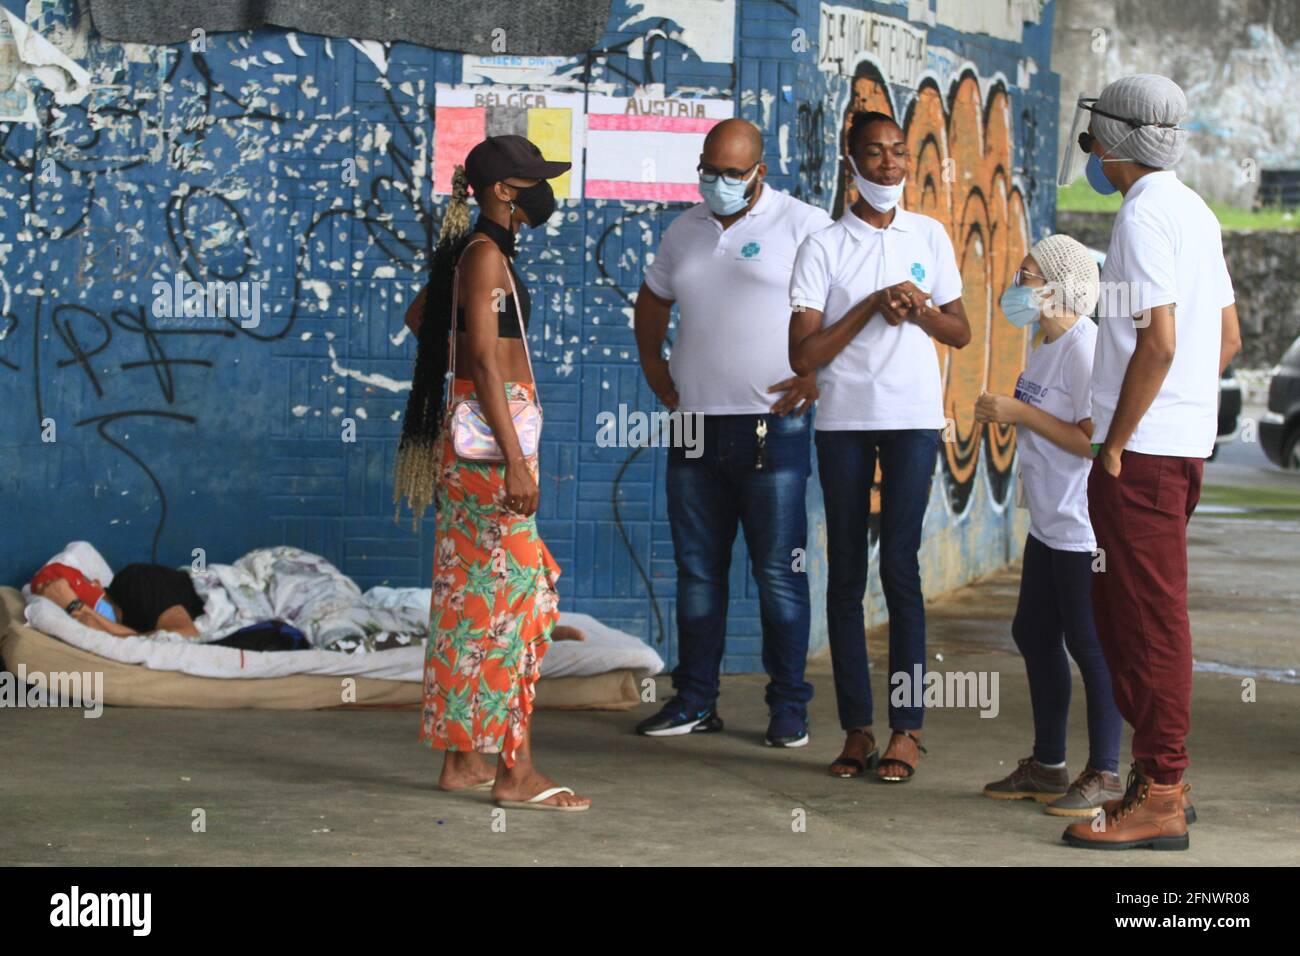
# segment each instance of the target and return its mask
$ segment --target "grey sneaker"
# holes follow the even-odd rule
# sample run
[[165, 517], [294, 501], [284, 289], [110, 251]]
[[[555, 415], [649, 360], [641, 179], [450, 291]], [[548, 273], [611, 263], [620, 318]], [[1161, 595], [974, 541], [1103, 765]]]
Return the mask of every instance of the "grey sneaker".
[[1031, 757], [1020, 759], [1016, 770], [1006, 777], [983, 787], [983, 795], [997, 799], [1032, 799], [1045, 803], [1066, 795], [1069, 786], [1068, 770], [1064, 767], [1054, 768], [1045, 767]]
[[1051, 815], [1074, 817], [1091, 817], [1101, 812], [1104, 802], [1123, 797], [1123, 789], [1117, 773], [1098, 771], [1087, 767], [1073, 783], [1065, 795], [1045, 806], [1044, 812]]

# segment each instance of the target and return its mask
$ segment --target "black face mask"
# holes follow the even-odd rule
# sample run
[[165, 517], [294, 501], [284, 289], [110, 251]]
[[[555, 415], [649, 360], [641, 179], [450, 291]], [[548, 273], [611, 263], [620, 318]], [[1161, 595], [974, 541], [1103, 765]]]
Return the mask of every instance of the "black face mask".
[[558, 206], [550, 183], [544, 180], [532, 186], [519, 189], [514, 201], [524, 213], [531, 227], [536, 228], [547, 222]]

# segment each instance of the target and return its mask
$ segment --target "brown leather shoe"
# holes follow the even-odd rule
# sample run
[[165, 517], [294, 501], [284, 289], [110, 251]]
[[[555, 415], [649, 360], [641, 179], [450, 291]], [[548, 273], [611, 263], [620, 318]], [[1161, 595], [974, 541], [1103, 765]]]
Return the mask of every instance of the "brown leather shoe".
[[1070, 785], [1068, 771], [1065, 767], [1048, 768], [1039, 763], [1032, 756], [1019, 760], [1016, 769], [1006, 777], [985, 786], [982, 791], [984, 795], [996, 799], [1033, 799], [1044, 803], [1058, 799], [1065, 795]]
[[1116, 772], [1101, 771], [1088, 767], [1074, 781], [1065, 795], [1044, 806], [1045, 814], [1070, 817], [1092, 817], [1103, 811], [1103, 805], [1108, 802], [1119, 803], [1123, 793], [1119, 777]]
[[1134, 766], [1130, 773], [1128, 788], [1118, 807], [1111, 812], [1101, 814], [1089, 821], [1072, 824], [1063, 832], [1063, 840], [1069, 845], [1082, 848], [1113, 850], [1145, 848], [1156, 850], [1186, 850], [1189, 846], [1186, 822], [1182, 810], [1183, 784], [1161, 785]]
[[[1197, 813], [1189, 797], [1191, 787], [1190, 783], [1183, 782], [1182, 807], [1186, 823], [1190, 826], [1197, 822]], [[1102, 812], [1111, 813], [1120, 803], [1122, 799], [1107, 800], [1102, 807]]]

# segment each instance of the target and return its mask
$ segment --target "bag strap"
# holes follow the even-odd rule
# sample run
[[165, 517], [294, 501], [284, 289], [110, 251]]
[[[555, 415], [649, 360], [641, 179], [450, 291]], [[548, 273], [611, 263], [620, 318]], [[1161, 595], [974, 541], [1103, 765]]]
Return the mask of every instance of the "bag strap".
[[[490, 242], [490, 238], [481, 234], [476, 234], [467, 243], [460, 256], [454, 269], [449, 337], [449, 362], [446, 376], [452, 380], [447, 383], [445, 408], [449, 411], [452, 405], [452, 387], [455, 377], [456, 336], [458, 319], [458, 292], [460, 263], [469, 246], [482, 239]], [[515, 304], [516, 315], [530, 375], [534, 388], [534, 402], [540, 411], [541, 405], [530, 353], [527, 334], [523, 321], [522, 310], [513, 277], [513, 273], [508, 258], [502, 253], [505, 264], [512, 297]]]

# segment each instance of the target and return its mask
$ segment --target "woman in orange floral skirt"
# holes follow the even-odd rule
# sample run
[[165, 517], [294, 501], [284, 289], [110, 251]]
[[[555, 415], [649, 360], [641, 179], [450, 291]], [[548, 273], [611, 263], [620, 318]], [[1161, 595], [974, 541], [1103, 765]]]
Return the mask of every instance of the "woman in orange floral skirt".
[[[445, 790], [488, 789], [501, 807], [575, 812], [588, 809], [591, 801], [545, 777], [532, 762], [530, 744], [531, 715], [540, 662], [552, 638], [582, 638], [574, 629], [558, 628], [557, 564], [538, 534], [535, 517], [539, 499], [537, 453], [525, 454], [520, 430], [535, 448], [536, 433], [512, 418], [512, 403], [536, 402], [535, 386], [523, 331], [531, 312], [528, 292], [511, 264], [519, 225], [542, 226], [556, 209], [548, 179], [563, 174], [571, 164], [546, 161], [536, 146], [521, 136], [495, 136], [475, 146], [453, 179], [453, 200], [445, 216], [429, 284], [407, 313], [420, 345], [397, 461], [397, 497], [406, 496], [417, 518], [432, 500], [436, 507], [436, 546], [430, 628], [425, 661], [421, 740], [446, 752], [438, 786]], [[463, 402], [479, 403], [480, 446], [494, 442], [499, 461], [459, 454], [453, 443], [452, 408]], [[482, 210], [468, 237], [467, 183]], [[442, 402], [442, 378], [448, 364], [455, 364], [450, 395]], [[479, 754], [498, 755], [496, 772]]]

